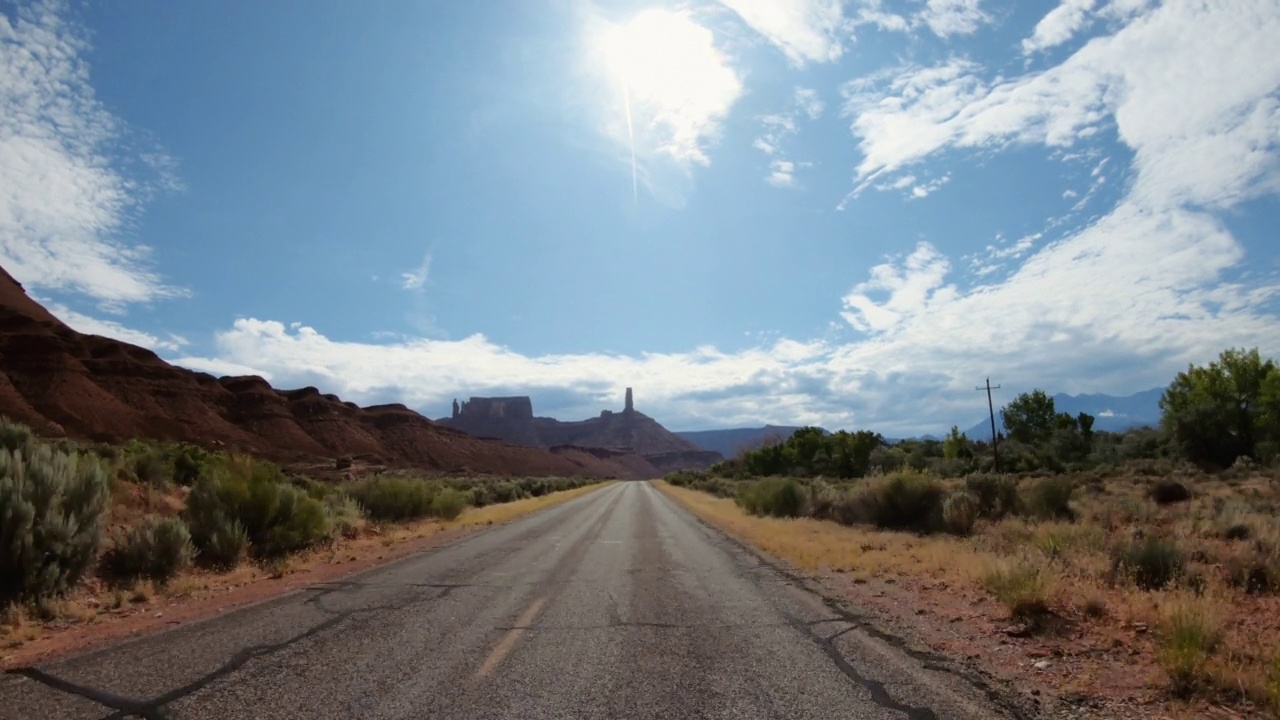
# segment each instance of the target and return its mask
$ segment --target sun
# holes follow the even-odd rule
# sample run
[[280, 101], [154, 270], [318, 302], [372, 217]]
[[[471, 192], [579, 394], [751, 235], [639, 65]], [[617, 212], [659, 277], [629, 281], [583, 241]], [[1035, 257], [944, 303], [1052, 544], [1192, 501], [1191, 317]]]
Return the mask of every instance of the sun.
[[716, 45], [713, 32], [695, 21], [688, 12], [654, 8], [643, 11], [620, 23], [600, 22], [592, 32], [593, 62], [619, 96], [618, 110], [625, 116], [625, 136], [618, 138], [631, 146], [633, 183], [638, 156], [664, 155], [682, 165], [708, 163], [702, 144], [742, 91], [742, 83]]
[[626, 23], [606, 28], [599, 41], [607, 72], [620, 83], [627, 87], [636, 103], [651, 103], [662, 106], [676, 106], [697, 100], [704, 90], [709, 79], [703, 70], [709, 65], [721, 65], [711, 32], [694, 22], [687, 14], [652, 8], [640, 13]]

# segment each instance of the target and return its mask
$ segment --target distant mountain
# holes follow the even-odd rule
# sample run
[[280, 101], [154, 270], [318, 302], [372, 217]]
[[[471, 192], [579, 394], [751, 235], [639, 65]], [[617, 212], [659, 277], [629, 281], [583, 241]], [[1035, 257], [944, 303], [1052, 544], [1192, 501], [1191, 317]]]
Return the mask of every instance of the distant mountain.
[[[1095, 417], [1094, 430], [1117, 432], [1140, 426], [1158, 426], [1161, 416], [1159, 404], [1164, 388], [1153, 389], [1126, 396], [1113, 396], [1102, 394], [1085, 394], [1079, 395], [1057, 394], [1053, 396], [1056, 411], [1074, 415], [1084, 412]], [[984, 418], [964, 432], [972, 440], [990, 441], [990, 418]], [[996, 414], [996, 424], [999, 432], [1005, 432], [997, 407]]]
[[745, 428], [676, 432], [676, 435], [705, 450], [717, 452], [726, 458], [732, 458], [742, 450], [760, 446], [764, 441], [774, 439], [785, 440], [801, 428], [797, 426], [780, 426], [766, 425], [759, 428]]

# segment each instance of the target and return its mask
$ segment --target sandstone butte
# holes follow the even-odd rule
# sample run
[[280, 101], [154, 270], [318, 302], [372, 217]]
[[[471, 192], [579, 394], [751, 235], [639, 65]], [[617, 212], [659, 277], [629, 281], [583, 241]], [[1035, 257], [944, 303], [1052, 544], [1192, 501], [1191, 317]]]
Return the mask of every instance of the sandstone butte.
[[532, 402], [528, 396], [498, 397], [473, 397], [461, 404], [454, 400], [452, 417], [441, 418], [438, 422], [479, 437], [489, 437], [529, 446], [550, 449], [567, 446], [608, 449], [623, 453], [635, 453], [661, 472], [706, 467], [723, 459], [720, 453], [703, 449], [669, 431], [656, 421], [635, 409], [632, 389], [627, 387], [623, 411], [604, 410], [596, 417], [574, 422], [564, 422], [550, 418], [534, 416]]

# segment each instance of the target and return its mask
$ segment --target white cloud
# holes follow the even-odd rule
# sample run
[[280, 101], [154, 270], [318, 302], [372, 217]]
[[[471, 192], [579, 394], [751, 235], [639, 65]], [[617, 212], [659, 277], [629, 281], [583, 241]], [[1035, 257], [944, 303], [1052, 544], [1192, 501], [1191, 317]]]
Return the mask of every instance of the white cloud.
[[766, 178], [766, 182], [776, 187], [794, 187], [796, 183], [794, 175], [795, 171], [795, 163], [783, 160], [776, 160], [770, 163], [770, 173]]
[[588, 71], [603, 81], [602, 132], [629, 163], [635, 187], [642, 183], [661, 200], [677, 205], [682, 203], [693, 168], [711, 164], [707, 149], [719, 139], [721, 124], [744, 89], [741, 79], [715, 44], [711, 31], [694, 21], [688, 13], [649, 8], [620, 24], [597, 16], [588, 21], [586, 30], [590, 51], [586, 58]]
[[[899, 266], [891, 262], [875, 266], [871, 270], [871, 279], [856, 285], [850, 293], [843, 298], [843, 318], [858, 330], [882, 333], [918, 316], [932, 303], [955, 296], [955, 288], [942, 286], [943, 281], [950, 270], [950, 262], [932, 245], [923, 241]], [[887, 293], [887, 298], [881, 302], [873, 300], [871, 293]]]
[[[604, 354], [526, 356], [495, 344], [480, 334], [454, 341], [420, 339], [387, 344], [333, 341], [306, 325], [293, 330], [280, 322], [242, 319], [216, 337], [217, 359], [190, 357], [175, 361], [185, 366], [217, 372], [232, 367], [271, 377], [280, 388], [311, 384], [361, 403], [400, 401], [414, 407], [443, 407], [451, 398], [464, 392], [478, 395], [542, 388], [560, 388], [574, 393], [582, 403], [561, 413], [567, 418], [597, 414], [602, 407], [619, 404], [624, 384], [636, 387], [641, 409], [663, 408], [663, 423], [696, 424], [699, 418], [713, 422], [757, 422], [756, 418], [830, 420], [807, 407], [804, 394], [787, 388], [802, 383], [804, 373], [828, 350], [824, 344], [780, 340], [768, 346], [728, 355], [710, 347], [674, 354], [649, 353], [634, 357]], [[755, 397], [735, 397], [735, 390], [745, 385], [758, 386]]]
[[[216, 358], [184, 357], [173, 361], [177, 365], [193, 370], [204, 372], [220, 377], [229, 376], [259, 376], [269, 381], [273, 381], [273, 376], [270, 372], [251, 366]], [[293, 383], [291, 387], [300, 387], [301, 383]]]
[[820, 98], [817, 91], [811, 88], [797, 87], [794, 94], [795, 104], [810, 120], [815, 120], [820, 117], [825, 108], [825, 104]]
[[780, 49], [792, 64], [800, 66], [808, 62], [824, 63], [841, 58], [845, 38], [850, 35], [850, 27], [843, 14], [843, 0], [789, 0], [782, 2], [775, 0], [720, 0], [723, 4], [738, 14], [745, 23]]
[[761, 151], [768, 155], [772, 155], [778, 152], [779, 149], [776, 145], [772, 144], [763, 138], [758, 138], [753, 141], [752, 147]]
[[1023, 53], [1028, 54], [1057, 46], [1071, 39], [1084, 25], [1089, 12], [1095, 7], [1097, 0], [1062, 0], [1061, 4], [1049, 12], [1036, 24], [1032, 37], [1022, 41]]
[[954, 35], [965, 35], [974, 33], [981, 25], [990, 21], [991, 17], [980, 9], [980, 0], [928, 0], [925, 8], [915, 16], [915, 21], [926, 26], [939, 37], [945, 38]]
[[871, 25], [885, 31], [896, 32], [908, 32], [911, 28], [911, 22], [905, 16], [883, 10], [882, 0], [860, 0], [857, 10], [853, 17], [855, 26]]
[[402, 281], [402, 287], [407, 290], [417, 290], [423, 288], [429, 279], [432, 263], [432, 252], [426, 253], [422, 262], [416, 269], [401, 274]]
[[906, 199], [921, 199], [928, 196], [949, 182], [951, 178], [950, 173], [928, 180], [921, 181], [915, 174], [908, 173], [890, 181], [880, 182], [873, 185], [871, 180], [865, 181], [846, 197], [845, 201], [840, 204], [839, 209], [843, 210], [849, 201], [855, 198], [869, 186], [879, 191], [906, 191]]
[[787, 139], [798, 132], [798, 122], [804, 118], [815, 120], [820, 117], [825, 106], [814, 89], [796, 87], [787, 110], [781, 113], [762, 116], [758, 118], [763, 126], [762, 135], [753, 141], [752, 147], [774, 158], [769, 165], [769, 172], [765, 178], [766, 182], [776, 187], [797, 187], [795, 172], [797, 168], [812, 166], [812, 162], [795, 162], [781, 156], [782, 147]]
[[82, 333], [108, 337], [155, 351], [166, 351], [177, 352], [190, 343], [187, 339], [170, 332], [163, 338], [147, 332], [129, 328], [115, 321], [99, 319], [76, 312], [60, 304], [47, 304], [47, 309], [68, 326]]
[[951, 180], [950, 174], [948, 174], [924, 183], [913, 185], [911, 192], [911, 197], [915, 199], [921, 199], [926, 197], [936, 191]]
[[1045, 71], [1007, 80], [985, 81], [980, 66], [961, 58], [930, 68], [913, 67], [847, 84], [847, 110], [864, 156], [856, 174], [863, 180], [910, 165], [945, 148], [996, 148], [1009, 143], [1038, 143], [1053, 147], [1070, 147], [1084, 132], [1113, 121], [1122, 141], [1135, 150], [1136, 196], [1160, 205], [1194, 203], [1223, 207], [1277, 187], [1276, 158], [1271, 151], [1280, 128], [1275, 91], [1280, 82], [1280, 54], [1272, 52], [1273, 39], [1280, 31], [1280, 15], [1269, 0], [1230, 3], [1170, 2], [1138, 18], [1113, 35], [1093, 39], [1064, 62]]
[[[49, 2], [20, 7], [13, 18], [0, 12], [0, 262], [18, 279], [32, 289], [46, 288], [81, 293], [110, 310], [181, 293], [165, 285], [148, 264], [149, 248], [120, 239], [141, 202], [154, 192], [158, 184], [127, 176], [117, 169], [113, 152], [126, 130], [124, 124], [104, 109], [89, 84], [89, 68], [81, 56], [87, 47], [84, 31], [60, 15], [63, 8], [59, 3]], [[172, 158], [153, 151], [139, 158], [159, 174], [159, 187], [177, 187]]]

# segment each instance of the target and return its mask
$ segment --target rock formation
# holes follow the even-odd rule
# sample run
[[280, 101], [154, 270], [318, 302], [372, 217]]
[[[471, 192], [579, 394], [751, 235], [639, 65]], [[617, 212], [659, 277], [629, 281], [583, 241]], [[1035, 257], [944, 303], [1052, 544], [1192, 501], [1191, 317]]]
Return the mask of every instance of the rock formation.
[[562, 422], [554, 418], [534, 417], [530, 398], [526, 396], [491, 398], [473, 397], [463, 404], [459, 415], [438, 421], [477, 437], [494, 438], [536, 447], [553, 448], [565, 446], [635, 452], [663, 472], [682, 469], [704, 468], [724, 458], [718, 452], [704, 450], [668, 431], [653, 419], [635, 410], [632, 389], [627, 387], [622, 413], [603, 410], [598, 417], [576, 422]]

